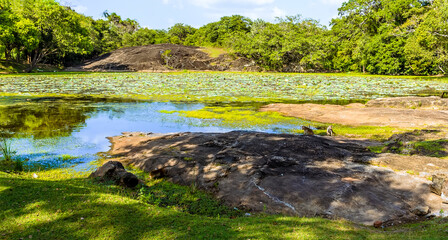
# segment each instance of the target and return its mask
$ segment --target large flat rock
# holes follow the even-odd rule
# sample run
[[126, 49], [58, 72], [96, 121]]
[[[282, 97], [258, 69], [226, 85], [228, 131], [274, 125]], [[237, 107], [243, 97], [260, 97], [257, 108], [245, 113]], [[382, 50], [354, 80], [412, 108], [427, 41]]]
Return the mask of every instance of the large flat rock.
[[419, 217], [413, 214], [414, 208], [427, 207], [433, 212], [438, 212], [442, 209], [448, 210], [439, 196], [430, 192], [429, 180], [405, 173], [367, 164], [371, 162], [386, 161], [387, 155], [375, 155], [369, 152], [363, 147], [352, 142], [348, 143], [324, 137], [235, 131], [228, 133], [181, 133], [164, 135], [144, 134], [127, 134], [110, 138], [113, 145], [110, 154], [142, 169], [155, 177], [163, 177], [178, 184], [189, 185], [193, 184], [212, 193], [231, 206], [254, 211], [302, 216], [323, 216], [331, 218], [342, 218], [358, 223], [370, 225], [377, 221], [388, 223], [414, 220]]
[[356, 126], [387, 126], [409, 128], [448, 125], [448, 110], [411, 109], [382, 107], [367, 107], [362, 104], [350, 104], [346, 106], [334, 105], [304, 104], [270, 104], [261, 108], [260, 111], [267, 111], [278, 112], [286, 116], [290, 116], [318, 122], [331, 123]]

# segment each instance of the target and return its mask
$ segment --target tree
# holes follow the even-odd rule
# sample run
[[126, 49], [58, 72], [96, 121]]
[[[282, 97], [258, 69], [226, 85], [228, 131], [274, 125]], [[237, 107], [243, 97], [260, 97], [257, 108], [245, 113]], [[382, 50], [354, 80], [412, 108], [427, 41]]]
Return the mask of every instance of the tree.
[[123, 46], [127, 47], [138, 46], [153, 44], [165, 43], [169, 42], [168, 36], [166, 32], [162, 30], [156, 30], [145, 28], [141, 28], [134, 33], [132, 34], [125, 34], [123, 37]]
[[405, 56], [404, 48], [408, 38], [413, 34], [400, 34], [398, 30], [411, 19], [420, 14], [426, 11], [431, 4], [431, 1], [417, 0], [351, 0], [344, 3], [339, 10], [339, 14], [340, 18], [332, 20], [332, 31], [336, 39], [335, 43], [337, 50], [333, 60], [335, 68], [344, 71], [369, 71], [370, 73], [387, 74], [400, 74], [409, 72], [409, 65]]
[[[63, 56], [67, 53], [73, 53], [81, 55], [88, 54], [93, 48], [90, 39], [88, 29], [82, 25], [80, 15], [70, 9], [61, 6], [53, 0], [16, 0], [11, 3], [11, 9], [24, 21], [16, 21], [17, 29], [21, 36], [18, 40], [17, 49], [26, 51], [31, 60], [29, 72], [40, 62], [46, 57], [57, 54]], [[28, 42], [24, 39], [30, 39]]]
[[404, 24], [403, 29], [399, 32], [403, 34], [410, 32], [412, 33], [405, 45], [404, 49], [406, 57], [413, 74], [424, 74], [422, 75], [442, 73], [446, 74], [448, 70], [448, 0], [435, 0], [432, 5], [428, 4], [426, 5], [431, 7], [422, 14], [410, 20]]
[[168, 34], [170, 38], [170, 42], [176, 44], [183, 44], [187, 37], [190, 35], [194, 34], [196, 31], [196, 29], [188, 25], [182, 24], [183, 23], [178, 23], [168, 29]]
[[252, 24], [250, 33], [245, 34], [242, 32], [230, 39], [229, 43], [236, 53], [254, 60], [260, 65], [268, 70], [301, 72], [313, 69], [326, 69], [331, 67], [329, 60], [329, 56], [330, 50], [328, 41], [324, 40], [326, 36], [327, 30], [314, 20], [306, 19], [302, 20], [300, 16], [291, 16], [284, 19], [279, 19], [277, 24], [266, 22], [262, 20], [257, 20]]
[[227, 16], [223, 17], [217, 22], [210, 23], [198, 29], [194, 34], [190, 35], [186, 38], [185, 43], [189, 45], [210, 46], [224, 46], [228, 41], [226, 40], [230, 38], [234, 35], [237, 35], [241, 33], [248, 33], [250, 30], [252, 22], [251, 20], [245, 17], [238, 15], [234, 15], [232, 16]]

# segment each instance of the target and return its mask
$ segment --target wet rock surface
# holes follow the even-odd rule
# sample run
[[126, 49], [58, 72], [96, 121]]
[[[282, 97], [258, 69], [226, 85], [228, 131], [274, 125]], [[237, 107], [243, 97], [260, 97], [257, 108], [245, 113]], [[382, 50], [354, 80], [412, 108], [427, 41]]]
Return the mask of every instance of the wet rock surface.
[[164, 135], [150, 134], [128, 134], [110, 138], [113, 145], [109, 153], [121, 161], [134, 165], [148, 172], [154, 177], [162, 177], [179, 184], [188, 185], [193, 184], [212, 193], [217, 197], [232, 206], [257, 212], [278, 213], [301, 216], [322, 216], [335, 219], [342, 218], [358, 223], [372, 225], [379, 221], [384, 225], [420, 219], [427, 208], [428, 212], [440, 211], [443, 207], [441, 197], [431, 192], [430, 187], [431, 182], [427, 179], [367, 164], [376, 160], [378, 156], [371, 153], [361, 144], [343, 142], [324, 137], [235, 131], [227, 133], [181, 133]]

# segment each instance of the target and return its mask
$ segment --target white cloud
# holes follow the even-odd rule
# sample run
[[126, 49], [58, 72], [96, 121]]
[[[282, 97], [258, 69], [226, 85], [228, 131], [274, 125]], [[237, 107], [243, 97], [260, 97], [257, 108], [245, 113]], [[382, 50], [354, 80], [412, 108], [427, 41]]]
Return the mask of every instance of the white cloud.
[[73, 7], [72, 8], [72, 9], [79, 13], [83, 14], [87, 12], [88, 8], [82, 5], [77, 5]]
[[320, 0], [323, 4], [334, 5], [341, 6], [343, 2], [349, 1], [347, 0]]
[[211, 11], [206, 14], [206, 15], [210, 20], [215, 21], [219, 20], [222, 16], [229, 16], [237, 14], [253, 19], [253, 20], [258, 19], [262, 19], [266, 20], [271, 21], [275, 20], [276, 17], [285, 17], [287, 14], [287, 12], [277, 7], [269, 8], [271, 7], [257, 7], [259, 8], [241, 9], [223, 9]]
[[162, 0], [163, 4], [170, 5], [172, 5], [172, 7], [182, 9], [184, 8], [184, 0]]
[[219, 4], [224, 4], [245, 5], [251, 5], [260, 6], [272, 3], [276, 0], [187, 0], [192, 4], [201, 7], [208, 8], [212, 8]]
[[80, 4], [79, 1], [75, 0], [58, 0], [58, 1], [61, 5], [69, 7], [79, 13], [84, 14], [86, 13], [88, 9], [87, 7]]
[[253, 19], [257, 19], [259, 18], [267, 20], [275, 20], [276, 17], [282, 17], [286, 16], [286, 11], [278, 7], [275, 3], [278, 0], [162, 0], [163, 3], [178, 8], [179, 5], [187, 6], [188, 5], [193, 6], [196, 8], [208, 9], [204, 11], [204, 16], [208, 17], [211, 21], [215, 21], [219, 20], [223, 16], [229, 16], [238, 14]]
[[285, 17], [287, 15], [286, 11], [283, 10], [277, 7], [274, 7], [272, 11], [273, 13], [273, 15], [271, 15], [275, 18], [276, 17]]
[[183, 6], [185, 4], [190, 4], [198, 7], [207, 8], [217, 8], [219, 4], [220, 5], [224, 4], [228, 5], [241, 6], [261, 6], [273, 3], [276, 1], [274, 0], [162, 0], [163, 3], [168, 5], [169, 4], [175, 7]]

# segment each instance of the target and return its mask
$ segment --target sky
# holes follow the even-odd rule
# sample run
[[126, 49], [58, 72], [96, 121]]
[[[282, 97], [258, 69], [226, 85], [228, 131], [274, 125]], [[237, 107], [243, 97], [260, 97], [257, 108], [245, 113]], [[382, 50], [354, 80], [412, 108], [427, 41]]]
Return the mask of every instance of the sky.
[[343, 0], [58, 0], [62, 5], [69, 6], [78, 12], [96, 19], [101, 18], [104, 11], [115, 12], [120, 15], [123, 19], [130, 18], [138, 21], [140, 26], [152, 29], [167, 29], [177, 23], [183, 23], [197, 28], [209, 23], [217, 21], [224, 16], [229, 16], [237, 14], [250, 18], [254, 20], [259, 18], [267, 21], [274, 22], [276, 17], [293, 16], [300, 14], [304, 18], [311, 18], [320, 21], [321, 24], [328, 26], [331, 19], [337, 17], [338, 13], [337, 9], [342, 5]]

